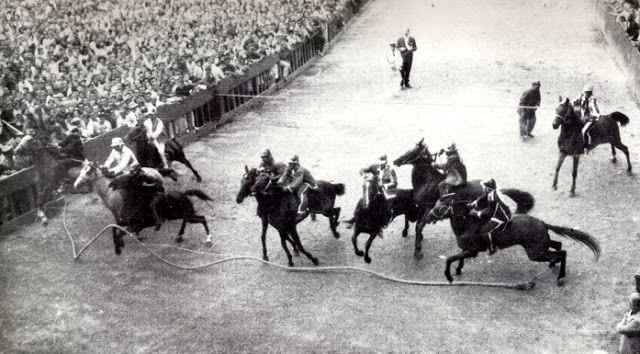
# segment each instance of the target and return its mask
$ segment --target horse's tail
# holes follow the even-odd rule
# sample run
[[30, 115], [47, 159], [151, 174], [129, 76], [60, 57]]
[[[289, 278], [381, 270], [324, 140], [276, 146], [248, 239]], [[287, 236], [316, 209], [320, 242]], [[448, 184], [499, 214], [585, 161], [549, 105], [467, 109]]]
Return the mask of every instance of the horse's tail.
[[619, 123], [620, 123], [620, 125], [624, 127], [625, 126], [629, 123], [630, 119], [624, 114], [620, 112], [616, 111], [612, 113], [611, 112], [610, 116], [613, 120]]
[[502, 189], [499, 191], [514, 200], [517, 204], [517, 208], [515, 213], [522, 214], [527, 214], [531, 210], [532, 210], [535, 205], [535, 198], [528, 192], [517, 189]]
[[544, 223], [547, 229], [551, 230], [557, 234], [566, 237], [570, 238], [574, 240], [583, 244], [592, 250], [595, 256], [595, 260], [597, 261], [599, 257], [601, 250], [599, 243], [594, 237], [584, 232], [570, 228], [556, 226]]
[[331, 184], [331, 185], [337, 196], [340, 196], [345, 194], [345, 185], [341, 183], [337, 183], [339, 184]]
[[184, 192], [185, 195], [190, 196], [196, 196], [202, 200], [205, 200], [212, 201], [214, 200], [202, 191], [198, 189], [189, 189]]

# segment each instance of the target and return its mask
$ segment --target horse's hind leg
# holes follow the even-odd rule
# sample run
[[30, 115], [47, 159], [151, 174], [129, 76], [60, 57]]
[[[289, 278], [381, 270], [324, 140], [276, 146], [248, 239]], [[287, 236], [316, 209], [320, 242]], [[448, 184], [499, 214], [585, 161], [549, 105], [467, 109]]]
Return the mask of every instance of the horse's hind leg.
[[456, 270], [456, 275], [460, 275], [463, 267], [465, 258], [472, 258], [477, 256], [479, 252], [473, 251], [467, 251], [465, 250], [453, 256], [447, 258], [446, 262], [446, 266], [444, 274], [448, 281], [451, 283], [453, 282], [453, 278], [450, 272], [451, 264], [456, 261], [460, 261]]
[[187, 218], [186, 221], [190, 223], [198, 223], [202, 224], [205, 230], [206, 234], [206, 239], [205, 243], [207, 247], [211, 247], [212, 245], [212, 237], [211, 237], [207, 222], [205, 217], [201, 215], [194, 215], [194, 216]]
[[196, 170], [192, 167], [191, 163], [187, 160], [185, 156], [182, 156], [182, 159], [178, 160], [182, 163], [188, 167], [193, 173], [196, 178], [197, 182], [202, 182], [202, 178], [201, 177]]
[[407, 237], [408, 234], [409, 222], [408, 218], [405, 214], [404, 222], [405, 220], [405, 225], [403, 230], [402, 233], [402, 237]]
[[365, 254], [358, 248], [357, 244], [357, 240], [358, 236], [360, 233], [359, 229], [356, 227], [352, 236], [352, 241], [354, 248], [355, 254], [360, 257], [361, 257]]
[[261, 239], [263, 251], [263, 260], [265, 261], [269, 261], [268, 255], [267, 254], [266, 239], [266, 235], [268, 227], [268, 220], [266, 217], [262, 217], [261, 220], [262, 224], [262, 228]]
[[339, 238], [340, 234], [337, 230], [337, 226], [339, 225], [339, 221], [338, 220], [340, 215], [341, 209], [342, 208], [336, 207], [338, 208], [333, 208], [331, 213], [329, 217], [330, 225], [333, 234], [335, 238]]
[[[625, 155], [626, 156], [628, 165], [627, 172], [630, 174], [632, 170], [632, 168], [630, 160], [629, 151], [627, 146], [621, 143], [623, 142], [619, 141], [618, 141], [615, 146], [617, 148], [622, 151]], [[613, 151], [613, 146], [612, 149]]]
[[572, 182], [572, 186], [570, 191], [570, 195], [571, 197], [575, 197], [576, 180], [577, 178], [580, 155], [573, 155], [573, 161]]
[[617, 161], [615, 148], [613, 143], [609, 144], [611, 145], [612, 159], [611, 158], [612, 163], [616, 163]]
[[530, 249], [526, 249], [527, 254], [532, 261], [545, 262], [560, 263], [560, 269], [557, 278], [557, 286], [564, 286], [564, 278], [566, 274], [566, 256], [567, 254], [565, 250], [553, 251], [547, 250], [540, 254], [539, 254], [534, 250]]
[[[550, 245], [549, 247], [554, 249], [557, 251], [561, 251], [562, 249], [562, 243], [558, 241], [550, 240]], [[555, 259], [549, 262], [549, 268], [553, 268], [555, 265], [559, 260]]]
[[120, 256], [121, 252], [121, 248], [124, 247], [123, 235], [121, 230], [114, 227], [112, 227], [112, 232], [115, 250], [115, 254]]
[[183, 219], [181, 228], [179, 231], [178, 237], [177, 237], [175, 241], [179, 243], [183, 242], [183, 240], [182, 235], [184, 234], [185, 226], [186, 228], [187, 218]]
[[278, 230], [281, 240], [281, 244], [287, 256], [288, 260], [288, 265], [293, 268], [294, 264], [292, 260], [292, 256], [287, 246], [286, 241], [288, 238], [287, 233], [284, 231]]
[[315, 266], [319, 263], [318, 259], [313, 256], [312, 254], [305, 250], [301, 243], [300, 238], [295, 227], [290, 230], [290, 234], [293, 239], [298, 246], [300, 251], [304, 254], [312, 261]]

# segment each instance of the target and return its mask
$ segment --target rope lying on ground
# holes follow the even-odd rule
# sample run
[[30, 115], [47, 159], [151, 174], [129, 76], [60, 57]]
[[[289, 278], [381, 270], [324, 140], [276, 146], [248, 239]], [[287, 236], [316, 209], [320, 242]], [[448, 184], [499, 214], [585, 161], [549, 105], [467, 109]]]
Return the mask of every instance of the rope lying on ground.
[[68, 201], [65, 200], [63, 212], [63, 226], [71, 243], [73, 256], [76, 261], [84, 251], [107, 230], [111, 228], [119, 229], [126, 233], [131, 239], [135, 241], [147, 251], [161, 261], [166, 264], [182, 270], [198, 270], [233, 261], [249, 260], [259, 262], [284, 270], [292, 272], [338, 272], [342, 271], [349, 272], [359, 272], [368, 274], [381, 279], [398, 283], [411, 285], [432, 286], [471, 286], [494, 287], [506, 288], [520, 290], [531, 290], [535, 286], [535, 282], [519, 283], [509, 283], [469, 282], [458, 282], [452, 283], [441, 281], [422, 281], [401, 279], [386, 275], [363, 268], [347, 266], [305, 267], [290, 267], [263, 260], [256, 257], [246, 256], [234, 256], [211, 262], [203, 265], [195, 266], [185, 266], [174, 263], [164, 258], [144, 244], [134, 235], [124, 228], [115, 224], [110, 224], [106, 226], [97, 234], [84, 246], [77, 252], [76, 244], [68, 229], [66, 222], [66, 212]]

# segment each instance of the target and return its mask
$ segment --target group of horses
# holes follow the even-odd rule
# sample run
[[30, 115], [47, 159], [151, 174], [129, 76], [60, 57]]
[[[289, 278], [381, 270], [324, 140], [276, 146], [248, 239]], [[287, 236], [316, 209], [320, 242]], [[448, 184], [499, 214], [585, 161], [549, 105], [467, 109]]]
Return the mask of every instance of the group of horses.
[[[405, 216], [402, 236], [406, 238], [410, 223], [416, 223], [414, 257], [422, 258], [423, 229], [427, 225], [448, 218], [458, 246], [462, 251], [446, 259], [445, 274], [448, 281], [453, 282], [450, 269], [452, 263], [458, 261], [456, 275], [461, 274], [465, 259], [476, 256], [487, 249], [487, 239], [480, 236], [481, 221], [470, 216], [467, 204], [482, 195], [483, 189], [477, 179], [452, 189], [450, 194], [440, 196], [438, 185], [445, 177], [434, 165], [434, 157], [422, 139], [412, 148], [393, 161], [394, 166], [412, 166], [411, 179], [413, 189], [398, 189], [394, 197], [387, 199], [375, 178], [365, 178], [362, 198], [356, 212], [352, 240], [355, 253], [371, 263], [370, 248], [375, 239], [389, 223], [399, 216]], [[310, 212], [299, 215], [297, 195], [288, 192], [276, 183], [272, 176], [260, 173], [257, 169], [245, 167], [236, 201], [241, 204], [248, 196], [254, 196], [258, 204], [257, 214], [262, 223], [261, 237], [264, 260], [268, 260], [266, 241], [268, 225], [272, 225], [278, 232], [290, 266], [294, 266], [292, 255], [287, 244], [292, 245], [294, 254], [302, 252], [316, 265], [319, 260], [303, 247], [296, 225], [310, 215], [320, 214], [327, 217], [334, 238], [339, 238], [338, 226], [341, 209], [334, 206], [336, 197], [345, 194], [345, 185], [318, 181], [318, 188], [308, 190]], [[89, 182], [112, 213], [117, 224], [137, 233], [148, 226], [159, 228], [163, 220], [183, 219], [183, 223], [176, 241], [181, 241], [186, 223], [202, 223], [207, 235], [206, 243], [211, 246], [211, 236], [204, 216], [197, 214], [188, 196], [196, 196], [203, 200], [212, 200], [203, 191], [194, 189], [183, 192], [122, 188], [114, 189], [109, 187], [110, 175], [94, 162], [85, 161], [74, 186], [78, 187]], [[512, 199], [517, 205], [514, 217], [492, 242], [499, 250], [519, 244], [524, 248], [529, 259], [538, 262], [549, 262], [550, 267], [560, 264], [557, 281], [562, 286], [566, 272], [566, 253], [561, 243], [550, 238], [548, 230], [582, 243], [592, 250], [597, 258], [601, 249], [596, 239], [584, 232], [564, 227], [551, 225], [527, 214], [534, 206], [535, 200], [530, 193], [516, 189], [501, 189], [502, 193]], [[628, 117], [618, 111], [600, 118], [591, 131], [593, 144], [585, 147], [581, 131], [584, 124], [570, 102], [561, 98], [553, 125], [554, 129], [561, 127], [558, 143], [560, 155], [552, 188], [557, 189], [558, 172], [566, 156], [573, 156], [574, 162], [571, 196], [575, 196], [575, 183], [579, 158], [585, 148], [591, 149], [602, 143], [610, 143], [615, 163], [615, 147], [624, 152], [627, 158], [629, 174], [631, 170], [628, 148], [621, 143], [618, 122], [623, 126], [629, 122]], [[161, 169], [162, 162], [157, 151], [147, 138], [144, 127], [139, 126], [132, 129], [125, 138], [142, 166]], [[186, 158], [182, 147], [174, 138], [166, 143], [165, 154], [169, 162], [178, 161], [190, 168], [198, 181], [203, 180]], [[115, 252], [119, 255], [124, 244], [121, 230], [113, 229]], [[363, 251], [358, 248], [358, 236], [363, 233], [370, 234]], [[41, 190], [50, 189], [50, 184], [43, 183]], [[40, 159], [46, 159], [49, 154], [41, 154]], [[47, 166], [50, 162], [40, 162], [40, 166]], [[176, 176], [164, 170], [164, 175]]]
[[[450, 194], [443, 196], [439, 195], [438, 184], [446, 177], [433, 165], [434, 157], [422, 139], [411, 149], [393, 161], [394, 166], [412, 165], [411, 180], [413, 189], [398, 189], [394, 198], [387, 199], [375, 178], [365, 178], [363, 195], [356, 210], [352, 241], [356, 255], [364, 257], [365, 262], [371, 263], [370, 248], [374, 240], [393, 219], [404, 214], [405, 220], [402, 236], [406, 238], [410, 222], [416, 222], [414, 255], [417, 259], [422, 257], [423, 230], [426, 225], [448, 218], [458, 246], [462, 251], [446, 259], [445, 277], [452, 283], [451, 263], [458, 262], [455, 274], [460, 275], [466, 258], [471, 258], [488, 249], [487, 238], [481, 235], [483, 222], [469, 215], [468, 204], [481, 196], [484, 192], [479, 180], [473, 180], [452, 189]], [[535, 199], [530, 193], [516, 189], [501, 189], [502, 193], [512, 199], [517, 205], [514, 217], [491, 242], [498, 250], [521, 244], [530, 260], [538, 262], [549, 262], [550, 269], [560, 264], [557, 280], [558, 285], [564, 285], [567, 252], [562, 249], [562, 243], [551, 239], [548, 230], [583, 244], [593, 252], [597, 261], [601, 251], [598, 241], [592, 236], [584, 232], [570, 228], [552, 225], [527, 214], [534, 207]], [[295, 226], [308, 215], [297, 216], [297, 203], [293, 194], [287, 193], [273, 182], [272, 177], [259, 174], [255, 168], [246, 167], [236, 199], [239, 204], [249, 195], [254, 195], [258, 203], [258, 215], [262, 221], [262, 231], [263, 259], [268, 260], [265, 240], [268, 223], [279, 231], [282, 246], [289, 260], [289, 265], [293, 266], [291, 254], [288, 249], [287, 241], [293, 246], [294, 252], [301, 251], [317, 265], [318, 260], [303, 248]], [[570, 195], [575, 197], [575, 186], [579, 159], [585, 148], [590, 150], [603, 143], [610, 143], [615, 164], [615, 148], [620, 150], [627, 156], [628, 174], [632, 170], [627, 147], [621, 141], [618, 124], [624, 126], [630, 121], [627, 116], [619, 112], [601, 116], [590, 132], [593, 144], [587, 146], [583, 140], [582, 130], [584, 123], [568, 99], [564, 101], [560, 98], [553, 124], [553, 129], [562, 128], [557, 142], [560, 154], [552, 187], [557, 190], [558, 172], [566, 156], [574, 157], [573, 180]], [[336, 228], [339, 209], [334, 207], [335, 197], [344, 193], [344, 186], [321, 181], [317, 190], [313, 190], [309, 196], [312, 213], [323, 214], [330, 218], [330, 225], [335, 237], [339, 237]], [[358, 246], [358, 236], [362, 233], [370, 234], [363, 253]]]

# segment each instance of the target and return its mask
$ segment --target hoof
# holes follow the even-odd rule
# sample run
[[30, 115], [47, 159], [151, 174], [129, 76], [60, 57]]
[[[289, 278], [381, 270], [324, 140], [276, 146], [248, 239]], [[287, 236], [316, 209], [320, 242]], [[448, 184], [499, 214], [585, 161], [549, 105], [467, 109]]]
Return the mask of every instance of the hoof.
[[628, 169], [627, 172], [628, 175], [633, 175], [633, 173], [631, 169]]
[[553, 185], [552, 188], [554, 191], [557, 190], [557, 185]]
[[121, 251], [122, 252], [120, 248], [116, 248], [115, 250], [115, 254], [117, 255], [121, 255]]
[[360, 257], [364, 256], [364, 252], [360, 251], [356, 250], [358, 251], [355, 251], [355, 254]]
[[317, 258], [313, 257], [311, 259], [314, 265], [318, 265], [319, 264], [319, 260]]
[[339, 232], [334, 232], [334, 237], [337, 239], [339, 239], [341, 235], [340, 234]]
[[527, 282], [529, 283], [519, 284], [516, 287], [517, 290], [531, 290], [535, 287], [535, 283], [533, 282]]
[[293, 255], [296, 257], [298, 257], [300, 254], [299, 250], [295, 249], [293, 251]]
[[196, 176], [196, 180], [199, 184], [200, 183], [202, 182], [202, 178], [200, 176]]
[[294, 264], [291, 260], [288, 264], [289, 267], [294, 267]]
[[408, 236], [408, 232], [406, 229], [402, 231], [402, 237], [406, 237]]
[[414, 253], [414, 258], [417, 259], [422, 259], [424, 256], [422, 252], [423, 251], [418, 251]]
[[155, 231], [159, 231], [161, 228], [161, 224], [156, 224], [154, 228]]
[[207, 240], [205, 243], [206, 246], [208, 247], [212, 247], [212, 242], [211, 240]]
[[560, 286], [564, 286], [565, 283], [564, 278], [559, 279], [557, 281], [557, 285]]
[[178, 243], [179, 243], [183, 242], [183, 238], [181, 237], [179, 237], [174, 240]]
[[365, 256], [365, 262], [367, 263], [371, 263], [371, 258], [367, 256], [366, 258]]
[[447, 279], [450, 284], [453, 283], [453, 279], [451, 275], [449, 274], [445, 274], [446, 279]]
[[461, 271], [460, 269], [456, 269], [456, 275], [459, 276], [460, 276], [462, 272]]
[[266, 255], [264, 255], [263, 258], [263, 260], [268, 262], [269, 260], [268, 256]]
[[316, 215], [315, 213], [311, 213], [310, 217], [312, 221], [316, 221]]
[[569, 196], [572, 198], [574, 198], [576, 195], [577, 194], [573, 191], [571, 191]]
[[554, 262], [550, 262], [548, 266], [550, 268], [554, 268], [556, 264]]
[[616, 159], [615, 157], [611, 159], [611, 162], [615, 164], [616, 162], [617, 164], [617, 157]]

